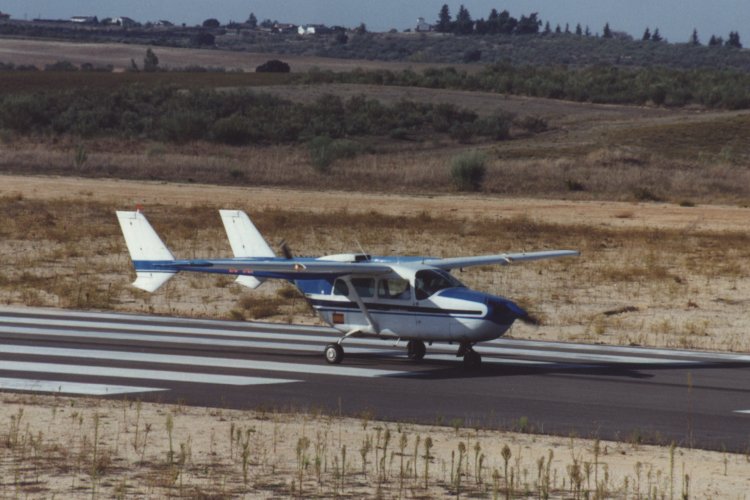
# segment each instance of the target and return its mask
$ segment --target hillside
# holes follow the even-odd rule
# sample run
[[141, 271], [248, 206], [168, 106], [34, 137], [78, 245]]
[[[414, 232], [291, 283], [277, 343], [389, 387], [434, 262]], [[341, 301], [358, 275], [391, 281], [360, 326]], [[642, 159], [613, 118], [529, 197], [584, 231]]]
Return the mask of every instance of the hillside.
[[[60, 42], [137, 44], [163, 47], [202, 48], [211, 50], [282, 54], [286, 56], [303, 56], [334, 59], [354, 59], [364, 61], [386, 61], [406, 63], [455, 64], [471, 63], [475, 64], [506, 63], [517, 65], [586, 67], [593, 65], [612, 65], [624, 67], [662, 67], [678, 69], [710, 69], [750, 71], [750, 52], [732, 47], [634, 40], [627, 36], [609, 38], [562, 33], [467, 35], [456, 35], [448, 33], [377, 33], [349, 31], [343, 37], [340, 32], [304, 36], [249, 29], [244, 25], [209, 29], [196, 27], [145, 28], [89, 27], [72, 26], [68, 23], [39, 23], [14, 21], [0, 24], [0, 37], [33, 40], [54, 40]], [[199, 39], [202, 34], [210, 35], [207, 40]], [[216, 54], [217, 61], [221, 61], [225, 56]]]

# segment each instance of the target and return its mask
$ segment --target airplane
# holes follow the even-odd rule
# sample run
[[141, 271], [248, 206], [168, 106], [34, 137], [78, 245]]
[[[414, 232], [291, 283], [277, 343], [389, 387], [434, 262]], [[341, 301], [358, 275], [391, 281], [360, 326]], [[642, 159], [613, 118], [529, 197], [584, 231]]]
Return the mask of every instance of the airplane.
[[252, 289], [259, 287], [266, 279], [279, 279], [294, 283], [324, 322], [343, 333], [337, 342], [329, 344], [324, 349], [325, 360], [331, 364], [341, 363], [344, 357], [343, 342], [350, 337], [371, 337], [406, 342], [408, 359], [419, 361], [426, 355], [425, 343], [441, 342], [458, 343], [457, 357], [462, 357], [465, 369], [479, 369], [482, 356], [473, 348], [477, 343], [496, 339], [506, 333], [515, 320], [532, 321], [528, 313], [509, 299], [469, 289], [452, 274], [452, 270], [493, 264], [506, 265], [517, 262], [576, 256], [580, 253], [573, 250], [556, 250], [449, 258], [410, 256], [375, 256], [364, 253], [348, 253], [305, 258], [292, 256], [287, 246], [282, 246], [283, 256], [277, 256], [244, 211], [219, 210], [234, 258], [178, 260], [162, 241], [141, 211], [116, 211], [136, 275], [133, 286], [152, 293], [179, 272], [201, 272], [234, 275], [237, 283]]

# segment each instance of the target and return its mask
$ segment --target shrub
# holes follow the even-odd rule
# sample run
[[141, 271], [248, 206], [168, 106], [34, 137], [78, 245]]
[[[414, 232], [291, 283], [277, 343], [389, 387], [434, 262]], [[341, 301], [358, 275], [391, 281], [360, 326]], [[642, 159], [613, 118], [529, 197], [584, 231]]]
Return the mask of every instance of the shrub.
[[360, 144], [354, 141], [345, 139], [332, 139], [328, 136], [317, 136], [308, 142], [308, 148], [312, 165], [319, 172], [324, 173], [328, 171], [332, 163], [338, 159], [343, 158], [351, 158], [357, 155], [361, 150]]
[[455, 156], [451, 161], [451, 177], [458, 190], [465, 191], [478, 191], [484, 179], [486, 172], [486, 157], [482, 152], [476, 151], [471, 151]]
[[211, 134], [215, 141], [231, 145], [243, 145], [249, 143], [251, 139], [251, 125], [248, 119], [238, 114], [235, 114], [229, 117], [220, 119], [215, 122], [211, 130]]
[[72, 62], [63, 60], [64, 61], [58, 61], [52, 64], [45, 65], [45, 71], [78, 71], [78, 67], [75, 66]]
[[265, 63], [256, 67], [256, 72], [284, 73], [290, 73], [290, 66], [286, 63], [277, 59], [273, 59], [268, 61]]

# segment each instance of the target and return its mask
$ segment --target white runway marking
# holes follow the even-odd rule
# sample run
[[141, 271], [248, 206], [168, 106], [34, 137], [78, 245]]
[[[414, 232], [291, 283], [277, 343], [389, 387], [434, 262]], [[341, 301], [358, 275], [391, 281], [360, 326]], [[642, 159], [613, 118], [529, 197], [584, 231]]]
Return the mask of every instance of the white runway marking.
[[[273, 342], [263, 342], [247, 340], [234, 340], [171, 335], [154, 335], [65, 330], [58, 330], [28, 327], [9, 327], [0, 325], [0, 333], [12, 333], [26, 335], [42, 335], [54, 337], [72, 337], [109, 340], [123, 340], [141, 342], [151, 342], [211, 346], [251, 348], [262, 350], [268, 349], [281, 350], [288, 350], [323, 353], [323, 348], [322, 340], [320, 345], [308, 344], [296, 344]], [[346, 352], [351, 353], [386, 354], [393, 351], [383, 351], [378, 349], [347, 347]], [[331, 342], [332, 338], [326, 341]]]
[[750, 410], [735, 410], [734, 413], [749, 414], [750, 414]]
[[64, 394], [99, 396], [149, 392], [163, 391], [168, 389], [146, 387], [111, 385], [47, 380], [6, 378], [0, 377], [0, 389], [24, 391], [29, 392], [42, 392]]
[[277, 379], [258, 377], [250, 377], [216, 374], [180, 372], [175, 371], [123, 368], [101, 366], [27, 362], [23, 361], [2, 361], [0, 369], [10, 371], [16, 371], [42, 373], [51, 373], [71, 375], [81, 375], [101, 377], [126, 378], [197, 383], [245, 386], [255, 385], [298, 382], [298, 380]]
[[139, 362], [236, 369], [271, 371], [370, 378], [387, 376], [408, 375], [409, 372], [394, 371], [364, 368], [359, 368], [336, 365], [316, 365], [227, 358], [204, 357], [200, 356], [158, 354], [134, 352], [60, 348], [13, 345], [0, 345], [0, 353], [75, 358], [81, 358], [130, 362]]
[[[74, 337], [151, 342], [178, 343], [198, 345], [209, 345], [312, 352], [322, 351], [322, 346], [335, 339], [327, 336], [291, 334], [245, 331], [239, 332], [197, 328], [174, 328], [150, 326], [146, 328], [134, 325], [100, 324], [93, 324], [89, 322], [44, 320], [36, 321], [13, 321], [25, 324], [39, 322], [74, 328], [97, 326], [106, 330], [134, 330], [152, 332], [170, 332], [174, 335], [149, 335], [130, 333], [109, 333], [105, 331], [80, 331], [33, 327], [19, 327], [2, 325], [0, 319], [0, 332], [33, 335], [43, 335], [63, 337]], [[477, 350], [481, 355], [519, 356], [568, 361], [578, 363], [655, 364], [681, 364], [705, 361], [704, 357], [686, 355], [697, 359], [677, 359], [660, 357], [628, 356], [533, 349], [512, 348], [512, 341], [507, 341], [507, 347], [495, 347], [490, 343], [477, 345]], [[361, 345], [382, 346], [391, 340], [349, 338], [344, 343], [345, 351], [356, 354], [383, 354], [379, 350], [355, 347], [350, 344]], [[319, 342], [320, 346], [306, 344], [206, 338], [175, 335], [175, 333], [184, 333], [214, 336], [268, 339], [291, 342]], [[436, 344], [428, 348], [428, 356], [430, 351], [451, 352], [457, 349], [453, 346]], [[651, 351], [638, 350], [637, 354], [650, 354]], [[677, 354], [673, 351], [666, 351], [671, 354]]]

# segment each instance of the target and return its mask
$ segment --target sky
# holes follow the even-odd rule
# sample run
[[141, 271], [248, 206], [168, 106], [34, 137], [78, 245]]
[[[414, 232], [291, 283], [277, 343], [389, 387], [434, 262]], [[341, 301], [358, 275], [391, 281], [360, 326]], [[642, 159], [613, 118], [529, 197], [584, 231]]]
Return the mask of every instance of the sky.
[[317, 23], [354, 27], [364, 22], [370, 31], [413, 28], [419, 16], [433, 23], [442, 5], [447, 3], [453, 16], [463, 3], [474, 18], [486, 18], [492, 8], [507, 10], [515, 17], [534, 12], [552, 25], [570, 23], [572, 30], [579, 21], [584, 27], [588, 25], [593, 33], [600, 32], [607, 21], [614, 31], [624, 31], [639, 38], [647, 26], [653, 31], [655, 27], [671, 42], [686, 42], [695, 27], [704, 45], [713, 33], [727, 39], [729, 31], [738, 31], [745, 46], [750, 47], [750, 1], [746, 0], [468, 0], [460, 1], [428, 0], [270, 0], [0, 0], [0, 10], [18, 19], [49, 18], [68, 18], [74, 15], [94, 15], [101, 17], [127, 16], [141, 22], [165, 19], [177, 23], [198, 24], [208, 18], [216, 18], [223, 23], [246, 20], [252, 11], [259, 20], [268, 19], [298, 24]]

